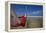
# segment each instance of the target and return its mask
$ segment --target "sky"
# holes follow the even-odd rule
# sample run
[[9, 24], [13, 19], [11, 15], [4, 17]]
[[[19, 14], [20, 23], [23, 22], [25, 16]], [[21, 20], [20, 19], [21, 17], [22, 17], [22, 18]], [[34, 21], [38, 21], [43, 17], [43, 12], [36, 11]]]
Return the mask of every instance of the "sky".
[[30, 5], [18, 4], [11, 4], [11, 10], [15, 12], [17, 16], [24, 16], [26, 12], [27, 17], [28, 16], [43, 16], [43, 6], [41, 5]]

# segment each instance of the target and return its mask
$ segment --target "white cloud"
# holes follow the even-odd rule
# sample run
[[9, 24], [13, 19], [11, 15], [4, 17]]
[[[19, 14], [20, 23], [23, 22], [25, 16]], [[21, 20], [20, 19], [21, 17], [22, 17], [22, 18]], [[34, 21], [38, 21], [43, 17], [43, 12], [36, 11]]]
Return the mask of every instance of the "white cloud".
[[42, 12], [40, 11], [36, 11], [32, 12], [32, 14], [38, 14]]

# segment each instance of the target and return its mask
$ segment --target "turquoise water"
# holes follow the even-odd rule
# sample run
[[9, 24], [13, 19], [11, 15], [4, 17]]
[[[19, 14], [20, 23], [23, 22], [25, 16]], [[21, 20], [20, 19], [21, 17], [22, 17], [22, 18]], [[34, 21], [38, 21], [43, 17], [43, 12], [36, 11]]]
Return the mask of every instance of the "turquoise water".
[[42, 23], [43, 23], [42, 17], [27, 17], [27, 28], [33, 28], [42, 27]]

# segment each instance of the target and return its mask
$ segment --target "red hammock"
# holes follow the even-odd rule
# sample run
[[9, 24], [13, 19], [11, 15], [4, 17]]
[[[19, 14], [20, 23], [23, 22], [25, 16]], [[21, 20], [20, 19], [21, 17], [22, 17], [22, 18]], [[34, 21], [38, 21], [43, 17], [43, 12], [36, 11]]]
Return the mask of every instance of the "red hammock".
[[[13, 26], [12, 24], [13, 27], [21, 26], [25, 27], [26, 21], [26, 17], [22, 16], [20, 18], [21, 23], [19, 23], [21, 24], [17, 23]], [[16, 22], [18, 22], [17, 20]]]
[[26, 23], [26, 17], [22, 16], [21, 19], [21, 24], [20, 25], [24, 27]]

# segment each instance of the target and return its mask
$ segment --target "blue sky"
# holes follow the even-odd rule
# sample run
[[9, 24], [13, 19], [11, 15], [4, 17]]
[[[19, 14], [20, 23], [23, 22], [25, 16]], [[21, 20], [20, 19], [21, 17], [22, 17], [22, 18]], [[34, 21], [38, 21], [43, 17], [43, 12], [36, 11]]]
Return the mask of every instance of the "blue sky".
[[29, 5], [17, 4], [11, 4], [11, 10], [13, 10], [18, 16], [22, 16], [25, 15], [25, 12], [27, 16], [43, 16], [43, 6], [41, 5]]

